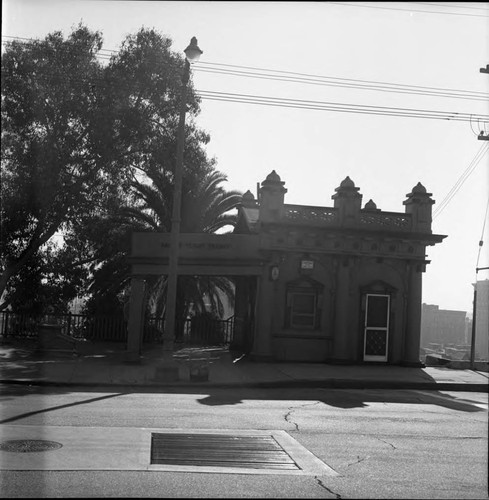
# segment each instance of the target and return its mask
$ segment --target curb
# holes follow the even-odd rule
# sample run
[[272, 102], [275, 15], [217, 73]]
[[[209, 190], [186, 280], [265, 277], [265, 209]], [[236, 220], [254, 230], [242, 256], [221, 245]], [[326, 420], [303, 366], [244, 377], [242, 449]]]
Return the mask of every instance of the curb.
[[21, 385], [52, 387], [83, 387], [98, 388], [111, 387], [118, 388], [165, 389], [214, 388], [218, 389], [253, 388], [269, 389], [280, 388], [314, 388], [337, 389], [353, 389], [362, 390], [366, 389], [405, 390], [415, 390], [471, 392], [482, 392], [489, 393], [489, 385], [484, 383], [454, 383], [418, 382], [376, 381], [361, 381], [341, 379], [307, 380], [294, 380], [262, 382], [236, 382], [222, 383], [205, 381], [201, 382], [170, 382], [166, 383], [158, 382], [147, 383], [91, 382], [66, 382], [23, 380], [0, 380], [0, 384]]

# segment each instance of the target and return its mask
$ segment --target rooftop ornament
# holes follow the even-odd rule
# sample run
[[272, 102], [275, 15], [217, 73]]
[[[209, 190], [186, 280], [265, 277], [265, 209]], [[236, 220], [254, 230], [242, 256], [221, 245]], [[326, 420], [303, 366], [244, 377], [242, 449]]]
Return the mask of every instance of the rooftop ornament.
[[364, 210], [371, 211], [380, 211], [380, 209], [378, 209], [376, 204], [375, 203], [371, 198], [365, 205]]

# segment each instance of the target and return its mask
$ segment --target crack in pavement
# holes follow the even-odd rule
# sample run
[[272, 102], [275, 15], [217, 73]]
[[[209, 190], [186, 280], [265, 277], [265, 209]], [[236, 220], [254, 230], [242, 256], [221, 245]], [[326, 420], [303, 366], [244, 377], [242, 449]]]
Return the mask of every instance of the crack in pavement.
[[293, 408], [289, 408], [289, 410], [287, 414], [285, 414], [284, 419], [287, 423], [292, 424], [297, 428], [295, 429], [298, 433], [299, 430], [299, 427], [297, 423], [289, 420], [289, 418], [293, 411], [295, 411], [296, 410], [292, 407]]
[[377, 438], [378, 440], [390, 446], [394, 449], [397, 449], [397, 447], [396, 447], [392, 444], [378, 437]]
[[284, 415], [284, 420], [288, 423], [294, 425], [296, 428], [296, 432], [299, 432], [299, 425], [295, 422], [291, 420], [290, 419], [291, 414], [295, 411], [299, 409], [301, 409], [307, 406], [311, 406], [316, 405], [320, 403], [320, 401], [317, 401], [313, 403], [308, 403], [297, 406], [293, 406], [288, 408], [289, 411]]
[[340, 494], [336, 493], [326, 486], [318, 476], [315, 476], [314, 478], [320, 487], [321, 487], [333, 495], [335, 495], [335, 498], [340, 499], [342, 498]]
[[347, 467], [358, 464], [370, 458], [370, 456], [366, 456], [362, 458], [359, 457], [361, 456], [357, 456], [357, 460], [355, 462], [349, 463], [348, 462]]

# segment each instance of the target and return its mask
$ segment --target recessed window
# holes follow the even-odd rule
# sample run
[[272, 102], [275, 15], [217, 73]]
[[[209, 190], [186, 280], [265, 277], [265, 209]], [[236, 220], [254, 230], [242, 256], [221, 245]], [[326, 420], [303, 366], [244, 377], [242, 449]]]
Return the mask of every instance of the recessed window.
[[306, 277], [293, 282], [289, 282], [287, 286], [286, 297], [286, 311], [285, 326], [290, 328], [310, 330], [319, 328], [319, 320], [321, 313], [321, 306], [323, 285], [312, 279]]
[[303, 293], [297, 292], [291, 294], [291, 315], [290, 322], [292, 327], [303, 327], [314, 328], [316, 315], [316, 295], [312, 293]]

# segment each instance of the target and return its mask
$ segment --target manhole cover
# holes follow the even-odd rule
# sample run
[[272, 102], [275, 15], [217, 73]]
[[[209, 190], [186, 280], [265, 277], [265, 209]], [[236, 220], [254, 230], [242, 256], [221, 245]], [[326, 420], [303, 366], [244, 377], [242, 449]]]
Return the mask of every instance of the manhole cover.
[[56, 442], [43, 440], [27, 440], [15, 440], [5, 441], [0, 444], [0, 450], [10, 452], [24, 453], [35, 452], [41, 452], [53, 450], [61, 448], [62, 444]]
[[152, 433], [151, 440], [151, 464], [244, 468], [259, 469], [300, 470], [297, 464], [271, 435], [259, 436], [228, 435], [216, 434], [202, 434]]

